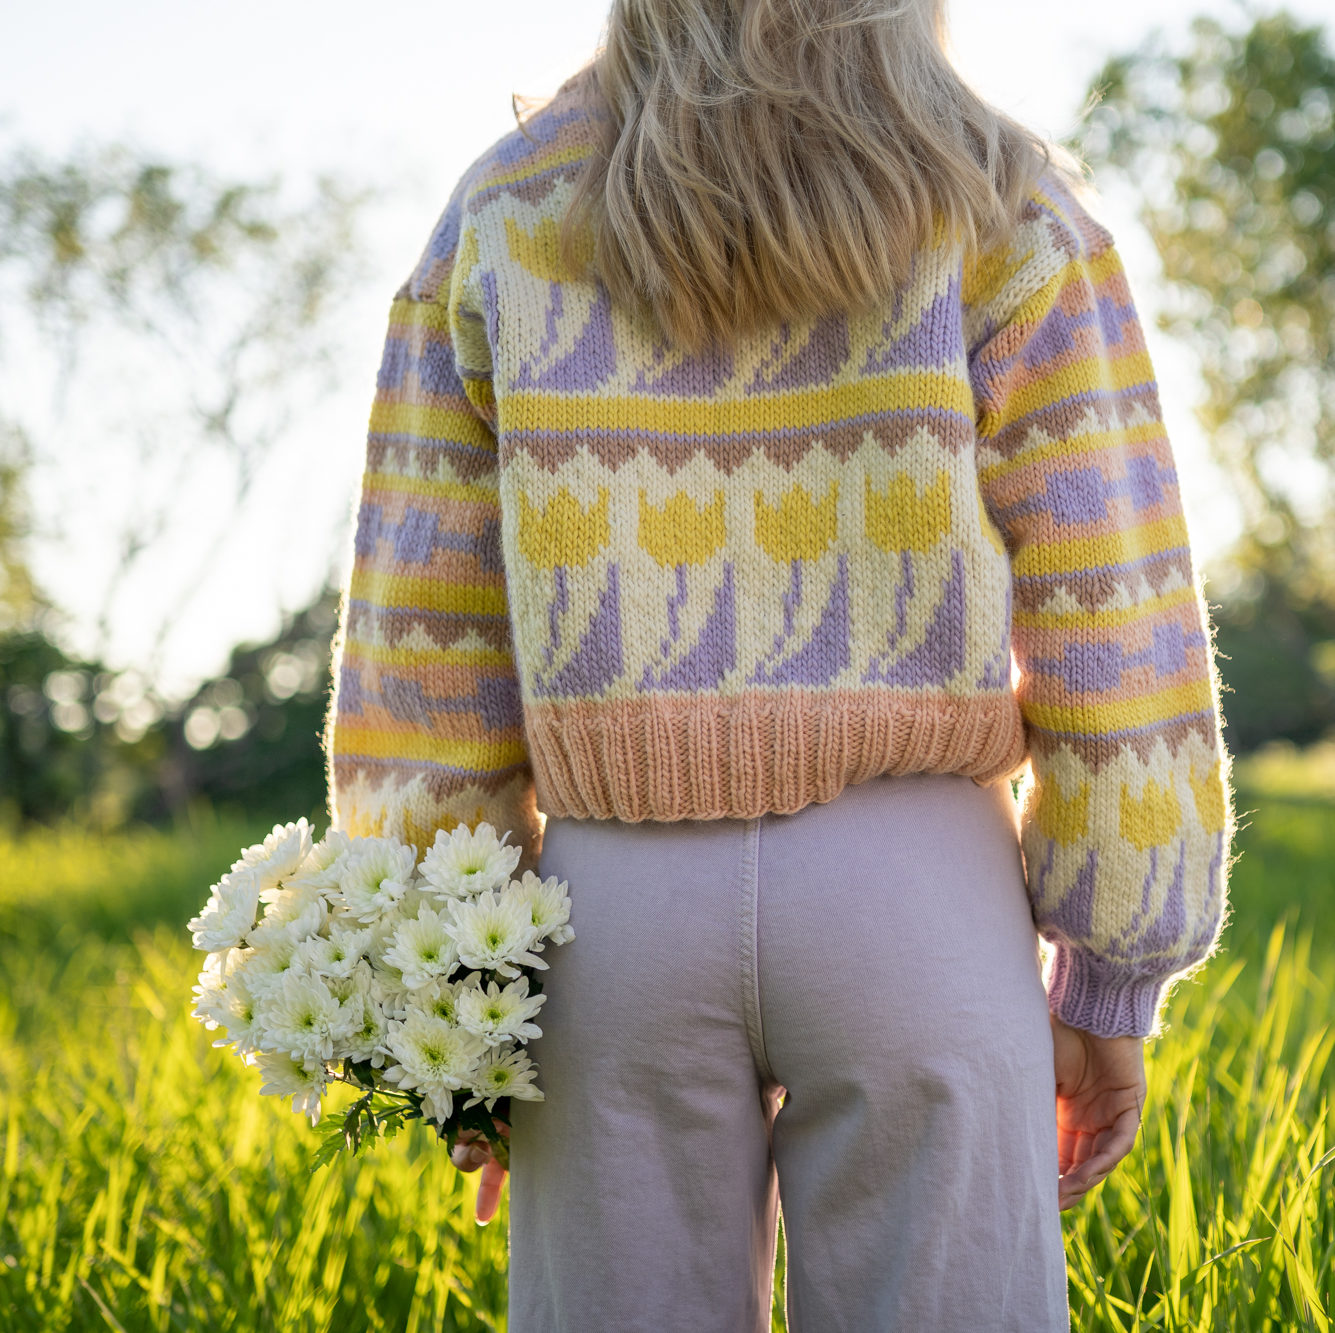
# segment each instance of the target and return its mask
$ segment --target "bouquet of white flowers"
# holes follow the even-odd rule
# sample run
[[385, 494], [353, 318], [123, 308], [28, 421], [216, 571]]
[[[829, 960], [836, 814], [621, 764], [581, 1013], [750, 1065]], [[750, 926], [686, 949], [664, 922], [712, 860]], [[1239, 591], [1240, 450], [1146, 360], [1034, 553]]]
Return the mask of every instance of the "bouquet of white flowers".
[[379, 1135], [390, 1138], [406, 1120], [425, 1119], [453, 1151], [462, 1129], [488, 1139], [497, 1162], [508, 1167], [508, 1142], [496, 1131], [509, 1124], [509, 1098], [542, 1101], [533, 1062], [521, 1048], [542, 1031], [533, 1021], [545, 999], [536, 972], [549, 966], [540, 956], [547, 939], [558, 945], [574, 938], [565, 883], [530, 872], [512, 879], [522, 849], [505, 843], [490, 823], [440, 832], [419, 866], [415, 847], [382, 837], [354, 837], [332, 830], [316, 844], [306, 819], [275, 827], [263, 843], [250, 847], [212, 889], [202, 913], [188, 924], [196, 948], [206, 953], [191, 1012], [209, 1029], [225, 1029], [213, 1046], [232, 1047], [245, 1064], [260, 1066], [261, 1093], [292, 1098], [293, 1110], [320, 1124], [323, 1098], [331, 1079], [355, 1085], [362, 1093], [326, 1130], [313, 1169]]

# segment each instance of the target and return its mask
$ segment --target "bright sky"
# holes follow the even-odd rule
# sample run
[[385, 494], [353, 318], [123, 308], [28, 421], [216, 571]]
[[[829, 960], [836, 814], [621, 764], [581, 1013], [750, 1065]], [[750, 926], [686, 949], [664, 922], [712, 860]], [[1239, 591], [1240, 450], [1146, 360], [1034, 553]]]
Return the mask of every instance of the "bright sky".
[[[178, 691], [221, 668], [234, 641], [263, 638], [277, 629], [279, 608], [307, 603], [331, 565], [345, 569], [366, 424], [389, 298], [409, 271], [459, 173], [476, 154], [511, 127], [510, 94], [547, 95], [594, 51], [606, 11], [606, 0], [509, 0], [493, 5], [414, 0], [374, 7], [343, 0], [236, 0], [224, 8], [158, 0], [111, 6], [99, 0], [51, 0], [9, 9], [0, 46], [0, 136], [59, 152], [79, 142], [119, 139], [173, 159], [195, 158], [216, 171], [246, 178], [330, 170], [383, 188], [384, 202], [367, 218], [372, 267], [349, 315], [347, 381], [293, 436], [168, 642], [164, 686]], [[1207, 0], [1119, 0], [1116, 5], [1083, 6], [1064, 0], [952, 0], [950, 14], [957, 62], [983, 96], [1054, 137], [1070, 129], [1088, 80], [1107, 55], [1135, 47], [1156, 24], [1180, 35], [1193, 14], [1221, 8]], [[1208, 468], [1192, 411], [1197, 391], [1191, 360], [1153, 328], [1158, 270], [1154, 253], [1127, 202], [1105, 191], [1103, 216], [1119, 241], [1148, 334], [1199, 560], [1225, 544], [1233, 521], [1227, 494]], [[153, 616], [176, 570], [189, 567], [203, 524], [190, 521], [164, 547], [160, 562], [117, 602], [109, 658], [116, 666], [142, 662]], [[53, 596], [87, 625], [96, 601], [88, 572], [106, 553], [68, 543], [36, 551], [36, 572]], [[103, 507], [131, 503], [133, 479], [117, 478], [99, 496]], [[1326, 0], [1296, 0], [1288, 9], [1307, 20], [1326, 18]], [[34, 488], [39, 505], [60, 503], [59, 486], [49, 477]], [[181, 501], [207, 510], [207, 488]]]

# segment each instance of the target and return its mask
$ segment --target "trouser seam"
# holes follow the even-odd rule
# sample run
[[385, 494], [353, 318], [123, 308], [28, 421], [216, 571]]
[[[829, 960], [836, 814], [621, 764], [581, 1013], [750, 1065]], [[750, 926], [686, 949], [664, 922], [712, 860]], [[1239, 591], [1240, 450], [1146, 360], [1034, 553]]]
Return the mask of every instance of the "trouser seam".
[[765, 1049], [760, 998], [758, 968], [758, 886], [761, 819], [757, 817], [746, 821], [743, 832], [742, 877], [740, 923], [740, 950], [744, 1014], [749, 1043], [756, 1068], [767, 1081], [777, 1082]]

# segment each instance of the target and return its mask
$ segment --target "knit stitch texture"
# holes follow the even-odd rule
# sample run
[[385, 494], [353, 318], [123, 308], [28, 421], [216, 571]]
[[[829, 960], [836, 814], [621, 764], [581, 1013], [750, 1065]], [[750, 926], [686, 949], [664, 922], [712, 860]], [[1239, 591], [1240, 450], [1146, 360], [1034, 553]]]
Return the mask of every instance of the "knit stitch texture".
[[355, 834], [393, 834], [425, 850], [439, 829], [486, 819], [524, 846], [523, 866], [537, 867], [544, 815], [631, 821], [736, 818], [795, 811], [881, 773], [958, 772], [986, 783], [1025, 773], [1020, 835], [1035, 923], [1056, 950], [1047, 980], [1050, 1007], [1069, 1024], [1103, 1035], [1157, 1035], [1169, 986], [1213, 953], [1224, 918], [1233, 815], [1211, 642], [1143, 332], [1112, 237], [1051, 172], [1042, 176], [1009, 243], [971, 262], [948, 237], [918, 253], [910, 280], [875, 314], [785, 324], [732, 350], [685, 356], [558, 262], [556, 230], [592, 136], [588, 113], [564, 94], [482, 154], [459, 182], [416, 268], [393, 302], [371, 419], [352, 567], [335, 647], [336, 687], [325, 732], [332, 824]]

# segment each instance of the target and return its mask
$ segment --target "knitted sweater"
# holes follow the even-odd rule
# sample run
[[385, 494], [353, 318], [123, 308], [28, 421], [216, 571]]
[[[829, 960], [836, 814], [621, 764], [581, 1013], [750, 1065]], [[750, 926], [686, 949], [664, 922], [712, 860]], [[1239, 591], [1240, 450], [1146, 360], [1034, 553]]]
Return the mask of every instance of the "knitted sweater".
[[394, 299], [371, 419], [353, 562], [335, 647], [336, 686], [325, 733], [332, 823], [354, 834], [393, 834], [426, 850], [438, 829], [486, 819], [525, 847], [521, 867], [537, 867], [545, 815], [636, 821], [753, 817], [796, 810], [882, 773], [955, 772], [984, 783], [1026, 773], [1019, 833], [1035, 924], [1054, 949], [1047, 981], [1050, 1007], [1067, 1023], [1104, 1035], [1156, 1035], [1169, 983], [1213, 953], [1223, 918], [1232, 811], [1209, 632], [1143, 334], [1111, 236], [1052, 173], [1040, 178], [1011, 242], [970, 263], [949, 239], [918, 253], [911, 279], [875, 314], [782, 325], [728, 353], [684, 355], [610, 302], [602, 283], [572, 279], [557, 260], [557, 227], [591, 138], [588, 114], [565, 94], [482, 154], [459, 182], [416, 268]]

